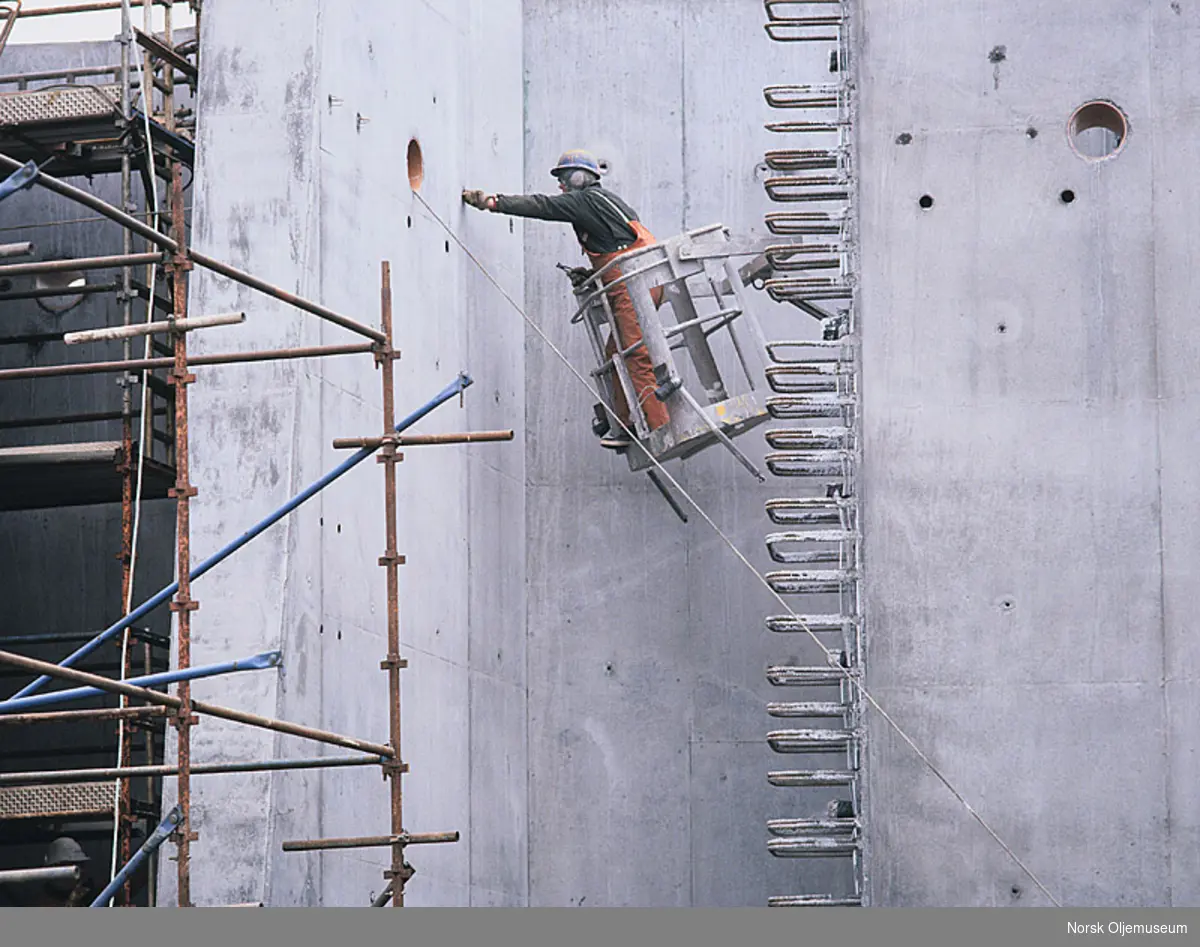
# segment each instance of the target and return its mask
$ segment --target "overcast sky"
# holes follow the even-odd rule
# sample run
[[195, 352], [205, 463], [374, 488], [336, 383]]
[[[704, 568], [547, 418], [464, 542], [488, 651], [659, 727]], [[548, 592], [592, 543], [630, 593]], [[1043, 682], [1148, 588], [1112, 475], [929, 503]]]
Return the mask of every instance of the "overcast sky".
[[[120, 10], [108, 12], [64, 14], [56, 16], [20, 17], [14, 27], [9, 42], [13, 44], [63, 42], [86, 40], [110, 40], [120, 31]], [[194, 18], [186, 3], [176, 4], [173, 13], [173, 28], [194, 25]], [[56, 7], [80, 2], [78, 0], [26, 0], [25, 9]], [[142, 7], [132, 7], [133, 25], [141, 29], [143, 21]], [[157, 5], [154, 9], [154, 29], [161, 30], [163, 21], [163, 11]]]

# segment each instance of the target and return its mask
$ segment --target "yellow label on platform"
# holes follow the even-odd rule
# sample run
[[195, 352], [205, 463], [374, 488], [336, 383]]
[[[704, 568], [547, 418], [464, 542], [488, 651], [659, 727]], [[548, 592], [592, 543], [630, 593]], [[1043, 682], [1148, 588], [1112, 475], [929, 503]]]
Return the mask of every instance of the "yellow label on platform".
[[715, 409], [716, 413], [719, 417], [724, 417], [726, 410], [724, 405], [718, 404]]

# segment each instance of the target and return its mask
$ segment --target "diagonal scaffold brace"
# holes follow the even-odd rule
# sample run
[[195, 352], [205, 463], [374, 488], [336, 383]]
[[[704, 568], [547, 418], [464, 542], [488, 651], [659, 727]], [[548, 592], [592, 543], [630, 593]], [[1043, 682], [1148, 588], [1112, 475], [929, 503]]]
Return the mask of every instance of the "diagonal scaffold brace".
[[[191, 570], [189, 574], [191, 581], [199, 578], [360, 463], [376, 453], [379, 447], [364, 447], [348, 458], [230, 543]], [[167, 602], [178, 591], [178, 583], [173, 583], [160, 591], [64, 659], [58, 663], [60, 667], [70, 667], [127, 628], [139, 621], [156, 608]], [[460, 394], [474, 382], [465, 371], [427, 403], [394, 425], [394, 431], [399, 434], [426, 416], [442, 404]], [[27, 697], [39, 690], [52, 680], [51, 675], [43, 674], [17, 692], [10, 700]], [[0, 712], [11, 708], [6, 707], [7, 701], [0, 701]]]

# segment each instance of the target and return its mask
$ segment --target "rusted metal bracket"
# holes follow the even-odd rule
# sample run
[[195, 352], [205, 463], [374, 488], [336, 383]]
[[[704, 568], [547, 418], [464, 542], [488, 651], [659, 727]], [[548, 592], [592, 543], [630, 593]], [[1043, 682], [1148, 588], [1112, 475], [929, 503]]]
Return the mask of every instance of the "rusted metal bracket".
[[392, 835], [357, 837], [325, 838], [286, 841], [282, 843], [282, 851], [304, 851], [398, 846], [403, 847], [414, 845], [452, 843], [460, 841], [460, 833], [456, 831], [434, 833], [413, 833], [403, 832]]
[[199, 76], [196, 66], [174, 49], [154, 36], [150, 35], [135, 27], [133, 31], [137, 43], [154, 57], [172, 66], [177, 69], [190, 79], [195, 79]]
[[[514, 437], [514, 430], [498, 430], [494, 431], [465, 432], [430, 435], [394, 435], [379, 437], [336, 438], [332, 443], [333, 449], [377, 449], [390, 443], [400, 446], [423, 446], [468, 443], [512, 441]], [[398, 453], [397, 458], [402, 459], [403, 455]]]

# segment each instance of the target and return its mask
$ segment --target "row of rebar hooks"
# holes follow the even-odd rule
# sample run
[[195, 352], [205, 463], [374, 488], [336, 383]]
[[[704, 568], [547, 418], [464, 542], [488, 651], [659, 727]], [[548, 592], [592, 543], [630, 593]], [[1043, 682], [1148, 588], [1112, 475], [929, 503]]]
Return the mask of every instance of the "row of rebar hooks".
[[806, 663], [768, 667], [768, 682], [791, 692], [788, 699], [768, 703], [767, 714], [787, 724], [767, 734], [767, 744], [795, 764], [767, 775], [770, 784], [825, 801], [825, 810], [802, 818], [770, 819], [768, 850], [774, 857], [812, 859], [798, 877], [802, 891], [769, 898], [772, 906], [855, 905], [863, 903], [864, 881], [861, 760], [862, 713], [855, 684], [862, 667], [862, 627], [859, 604], [861, 569], [856, 474], [858, 466], [858, 360], [852, 267], [854, 179], [850, 138], [853, 88], [847, 77], [846, 11], [839, 0], [764, 0], [767, 35], [774, 41], [830, 44], [828, 63], [839, 81], [824, 84], [767, 86], [763, 93], [768, 108], [804, 117], [768, 122], [765, 127], [789, 141], [803, 135], [803, 146], [774, 148], [766, 152], [764, 190], [772, 202], [806, 208], [768, 213], [765, 224], [772, 233], [801, 241], [768, 249], [766, 256], [778, 274], [764, 283], [771, 298], [799, 309], [806, 326], [810, 316], [822, 319], [823, 339], [776, 341], [767, 346], [768, 411], [774, 420], [791, 423], [766, 431], [768, 470], [801, 488], [796, 495], [768, 500], [765, 512], [775, 528], [764, 540], [769, 556], [782, 567], [765, 575], [772, 590], [789, 602], [792, 614], [768, 616], [765, 627], [773, 634], [789, 636], [788, 651], [819, 656]]

